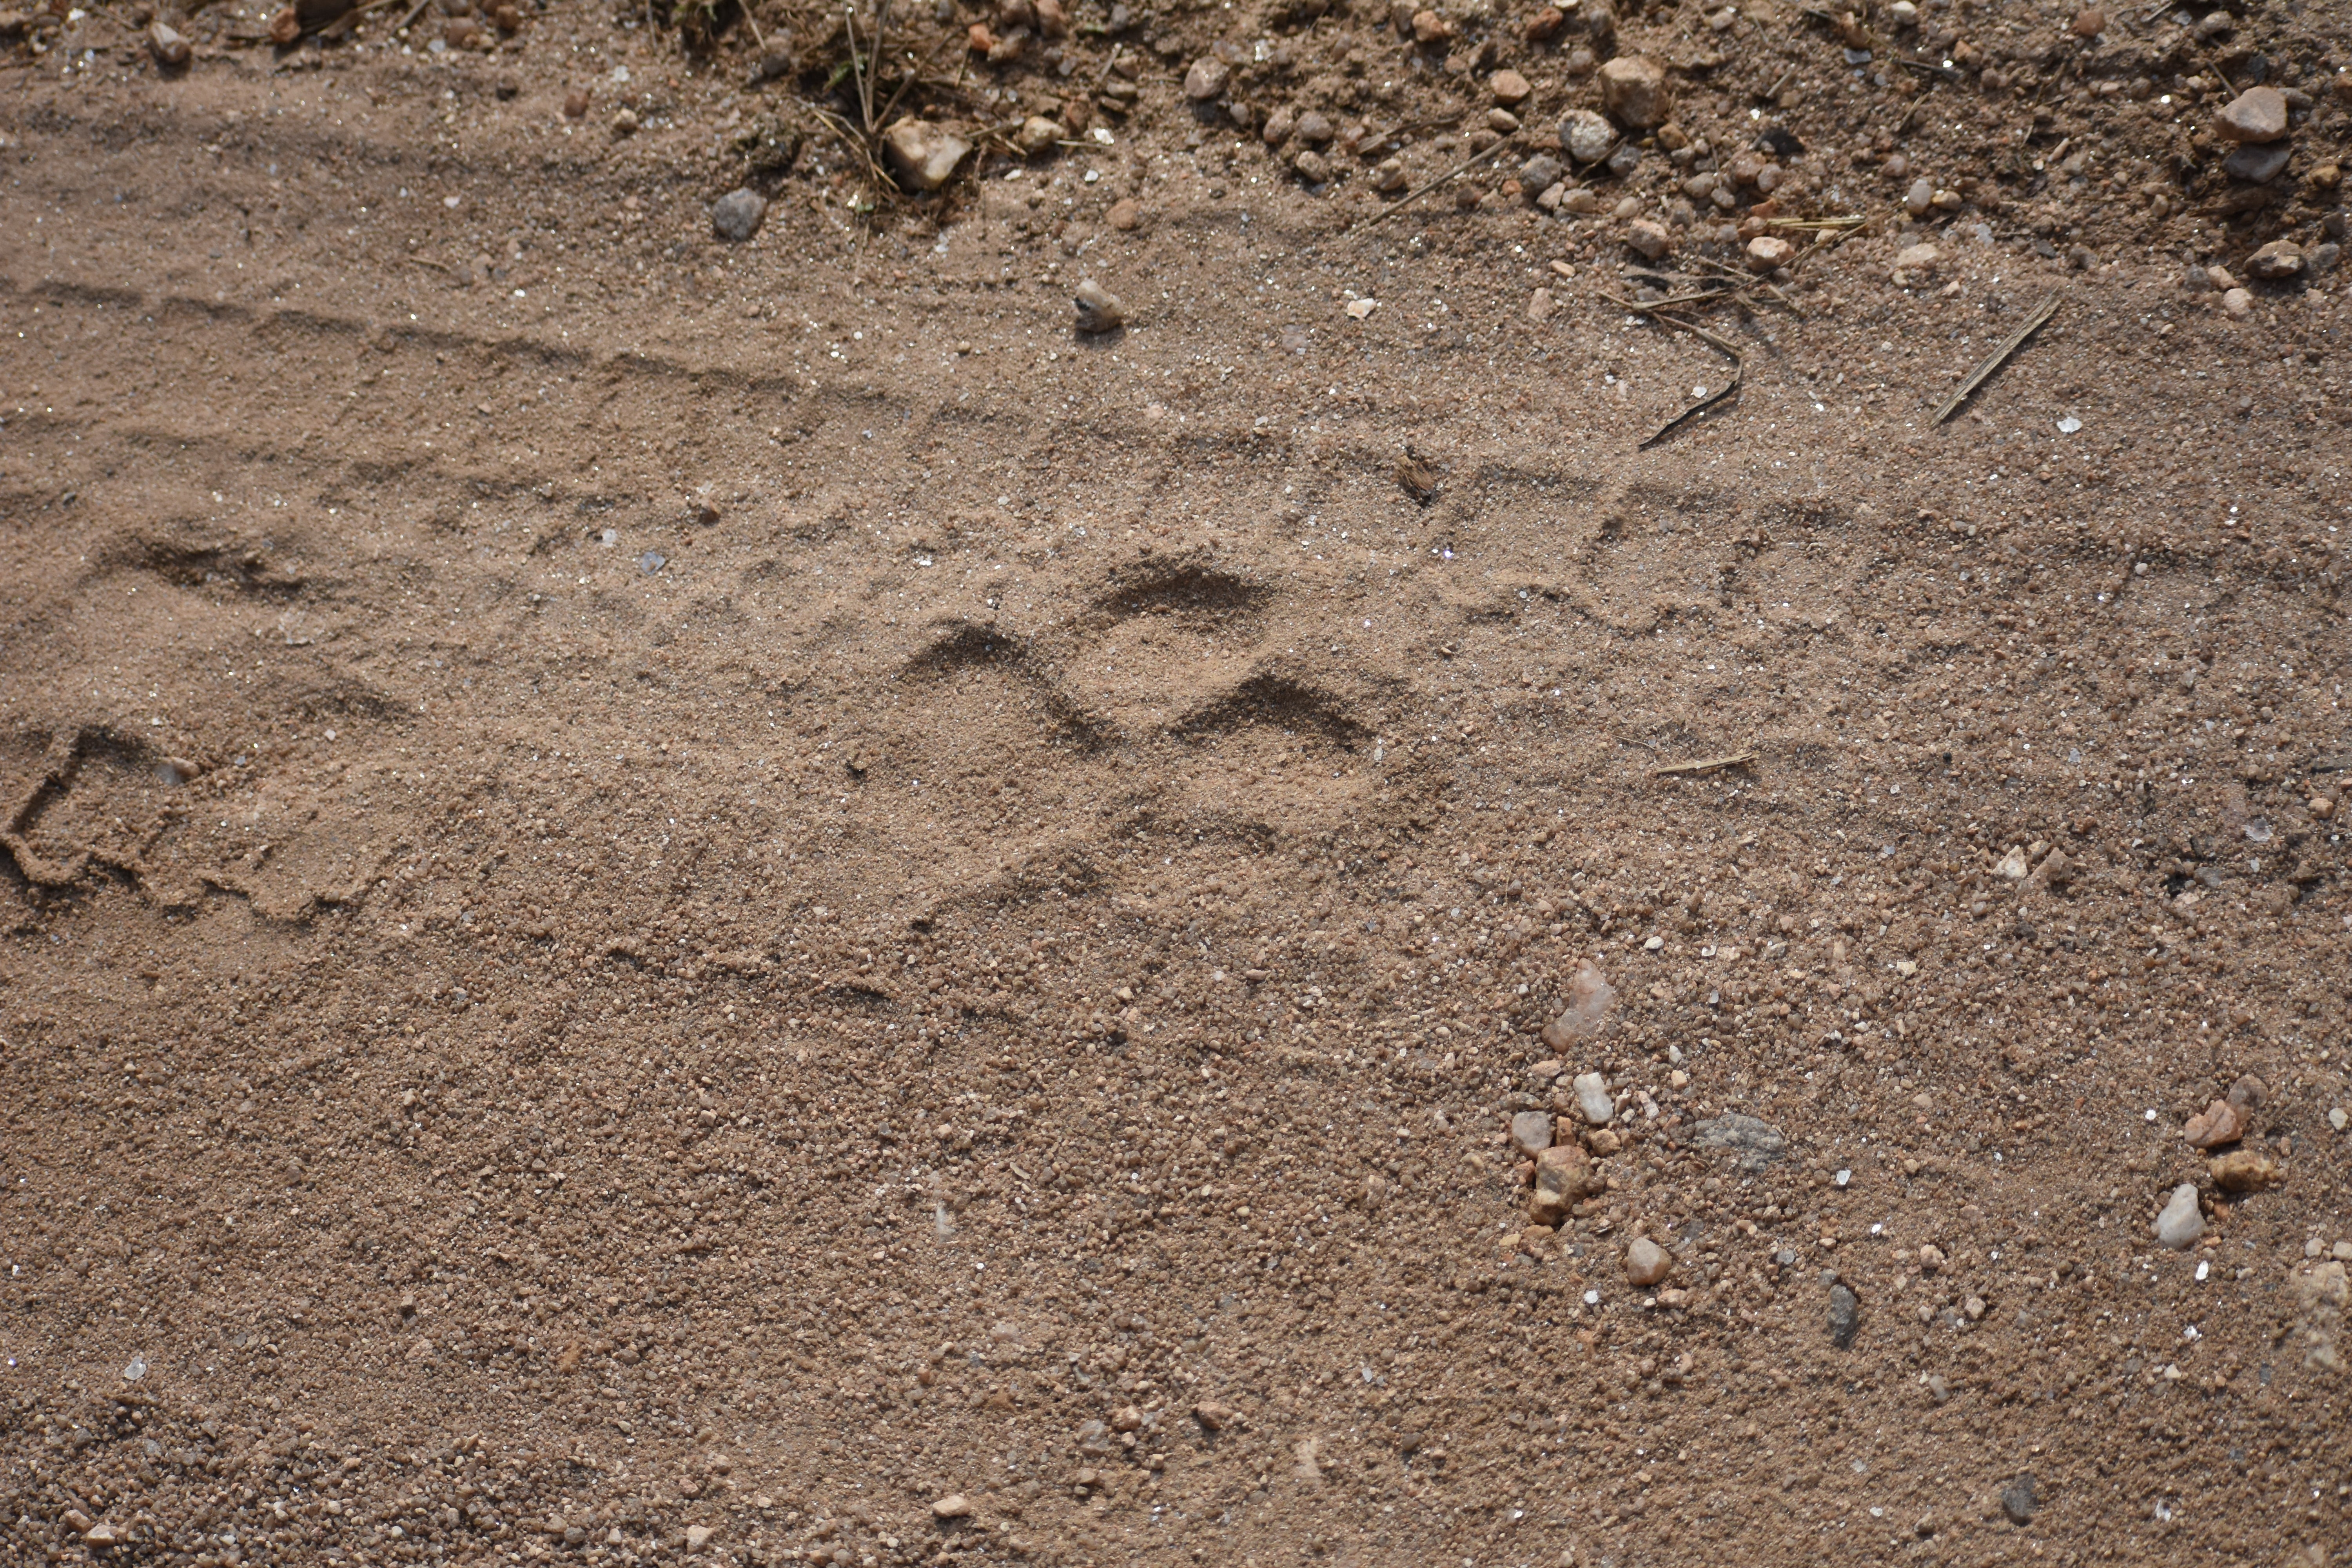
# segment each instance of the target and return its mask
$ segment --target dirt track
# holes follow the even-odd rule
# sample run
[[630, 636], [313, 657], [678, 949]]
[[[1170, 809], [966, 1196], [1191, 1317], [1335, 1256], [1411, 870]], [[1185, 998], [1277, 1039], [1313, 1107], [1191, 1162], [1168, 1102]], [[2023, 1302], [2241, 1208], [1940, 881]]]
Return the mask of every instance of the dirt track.
[[[2343, 1354], [2347, 897], [2341, 838], [2346, 274], [2333, 268], [2342, 19], [2252, 11], [2203, 39], [2161, 20], [2067, 44], [2069, 15], [1964, 5], [1945, 40], [1879, 14], [1877, 54], [1967, 64], [1876, 83], [1796, 11], [1624, 13], [1610, 47], [1673, 60], [1678, 126], [1727, 150], [1785, 127], [1780, 214], [1871, 216], [1776, 282], [1693, 317], [1745, 356], [1738, 397], [1643, 447], [1731, 368], [1711, 346], [1611, 301], [1744, 266], [1661, 142], [1584, 216], [1481, 170], [1374, 226], [1380, 122], [1414, 184], [1463, 161], [1499, 67], [1527, 74], [1525, 153], [1597, 89], [1522, 16], [1462, 12], [1450, 54], [1362, 16], [1182, 12], [966, 71], [908, 103], [971, 130], [1133, 68], [1136, 97], [1031, 161], [987, 143], [938, 197], [881, 194], [810, 105], [849, 108], [804, 17], [795, 73], [755, 89], [740, 27], [699, 57], [596, 13], [536, 15], [487, 55], [384, 41], [262, 47], [262, 13], [203, 12], [193, 68], [169, 76], [108, 13], [31, 31], [0, 75], [0, 905], [2, 1559], [173, 1563], [1042, 1561], [1058, 1563], [2337, 1562], [2352, 1548]], [[2254, 75], [2301, 87], [2291, 168], [2258, 200], [2219, 174], [2213, 113]], [[2242, 1154], [2276, 1163], [2276, 1184], [2229, 1193], [2183, 1125], [2252, 1073]], [[1328, 109], [1336, 178], [1309, 187], [1226, 106]], [[1583, 1154], [1573, 1210], [1535, 1227], [1514, 1112]], [[1957, 380], [2053, 291], [2059, 311], [1948, 425], [1928, 422]], [[1542, 1037], [1589, 958], [1614, 990], [1598, 1037]], [[709, 203], [752, 174], [772, 202], [750, 244], [713, 238]], [[1069, 294], [1091, 277], [1126, 300], [1126, 331], [1075, 334]], [[2198, 1184], [2205, 1235], [2176, 1252], [2151, 1227], [2176, 1184]], [[1181, 84], [1219, 35], [1238, 45], [1228, 94], [1195, 108]], [[2247, 258], [2278, 237], [2304, 247], [2303, 276], [2256, 283]], [[1899, 205], [1916, 171], [1954, 200], [1908, 226]], [[1654, 268], [1625, 248], [1636, 216], [1674, 236]], [[1614, 1102], [1592, 1128], [1570, 1080], [1599, 1070]], [[1672, 1272], [1636, 1286], [1622, 1254], [1646, 1236]], [[2189, 262], [2251, 286], [2233, 315]], [[981, 13], [914, 22], [918, 51]]]

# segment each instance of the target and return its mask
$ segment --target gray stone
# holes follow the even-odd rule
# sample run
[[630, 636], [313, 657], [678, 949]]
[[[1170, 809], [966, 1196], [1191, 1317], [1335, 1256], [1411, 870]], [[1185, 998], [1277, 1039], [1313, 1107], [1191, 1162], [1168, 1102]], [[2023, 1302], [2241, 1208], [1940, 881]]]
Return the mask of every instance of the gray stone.
[[1204, 102], [1217, 98], [1224, 89], [1230, 79], [1230, 67], [1213, 56], [1207, 56], [1195, 60], [1188, 69], [1183, 83], [1183, 90], [1187, 98], [1195, 102]]
[[1510, 1136], [1512, 1146], [1517, 1152], [1530, 1158], [1551, 1145], [1554, 1132], [1552, 1118], [1547, 1111], [1530, 1110], [1516, 1113], [1511, 1119]]
[[1727, 1150], [1734, 1153], [1740, 1169], [1752, 1173], [1764, 1171], [1785, 1155], [1788, 1140], [1780, 1129], [1753, 1117], [1736, 1112], [1727, 1112], [1719, 1117], [1696, 1122], [1693, 1127], [1697, 1143], [1704, 1148]]
[[1518, 174], [1523, 191], [1530, 195], [1539, 194], [1562, 180], [1567, 169], [1559, 159], [1546, 153], [1538, 153], [1523, 163]]
[[1298, 116], [1296, 124], [1296, 134], [1301, 141], [1318, 147], [1332, 141], [1336, 132], [1328, 118], [1318, 110], [1309, 110]]
[[1860, 1322], [1858, 1297], [1847, 1285], [1838, 1284], [1831, 1289], [1828, 1316], [1828, 1329], [1833, 1343], [1842, 1350], [1851, 1346], [1858, 1332]]
[[1591, 164], [1605, 157], [1617, 140], [1616, 130], [1604, 116], [1590, 110], [1576, 110], [1564, 116], [1559, 138], [1561, 148], [1579, 164]]
[[2248, 144], [2238, 147], [2224, 162], [2223, 170], [2231, 179], [2255, 184], [2266, 184], [2284, 170], [2293, 154], [2293, 144], [2285, 141], [2265, 144]]
[[733, 243], [743, 243], [753, 237], [761, 226], [768, 205], [766, 199], [750, 188], [740, 188], [717, 200], [712, 208], [712, 227], [718, 238]]
[[2198, 1187], [2193, 1184], [2182, 1184], [2175, 1189], [2155, 1224], [2155, 1233], [2161, 1245], [2172, 1250], [2182, 1250], [2191, 1246], [2204, 1234], [2206, 1224], [2200, 1206]]
[[1333, 173], [1328, 159], [1322, 153], [1310, 147], [1302, 149], [1292, 158], [1292, 166], [1300, 177], [1310, 184], [1319, 185], [1328, 182]]
[[2000, 1492], [2000, 1504], [2004, 1513], [2011, 1523], [2021, 1527], [2030, 1524], [2041, 1504], [2041, 1494], [2037, 1478], [2030, 1471], [2015, 1477]]
[[1636, 143], [1629, 140], [1621, 143], [1606, 161], [1606, 167], [1621, 179], [1630, 178], [1641, 163], [1643, 157], [1642, 148]]

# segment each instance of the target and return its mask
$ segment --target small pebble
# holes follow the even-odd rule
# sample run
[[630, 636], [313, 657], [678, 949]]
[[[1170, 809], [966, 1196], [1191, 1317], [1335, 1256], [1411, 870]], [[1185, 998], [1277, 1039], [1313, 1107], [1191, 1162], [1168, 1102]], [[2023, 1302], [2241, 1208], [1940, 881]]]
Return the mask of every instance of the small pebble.
[[2224, 313], [2234, 319], [2242, 319], [2251, 313], [2252, 306], [2252, 297], [2249, 291], [2242, 288], [2228, 289], [2222, 294], [2221, 302]]
[[2305, 258], [2300, 247], [2290, 241], [2275, 240], [2264, 246], [2249, 258], [2248, 268], [2257, 278], [2275, 280], [2290, 279], [2301, 274], [2305, 268]]
[[1859, 1303], [1857, 1296], [1846, 1284], [1839, 1283], [1831, 1289], [1828, 1316], [1829, 1332], [1834, 1345], [1840, 1349], [1850, 1348], [1859, 1331]]
[[2222, 167], [2226, 176], [2244, 184], [2266, 184], [2284, 171], [2293, 158], [2292, 143], [2282, 142], [2269, 144], [2249, 144], [2239, 147], [2224, 160]]
[[1670, 1254], [1647, 1237], [1638, 1237], [1626, 1247], [1622, 1261], [1627, 1279], [1633, 1285], [1644, 1288], [1654, 1285], [1665, 1279], [1672, 1270], [1674, 1261]]
[[1530, 1159], [1553, 1144], [1554, 1139], [1553, 1120], [1549, 1113], [1540, 1110], [1522, 1110], [1511, 1118], [1509, 1137], [1514, 1150]]
[[1328, 117], [1318, 110], [1310, 110], [1298, 116], [1294, 132], [1299, 140], [1318, 147], [1328, 143], [1337, 132]]
[[2019, 1475], [2001, 1490], [2000, 1501], [2004, 1514], [2012, 1524], [2021, 1527], [2030, 1523], [2038, 1510], [2042, 1500], [2038, 1481], [2034, 1475], [2029, 1472]]
[[2277, 1184], [2284, 1177], [2278, 1163], [2256, 1150], [2241, 1147], [2210, 1161], [2209, 1171], [2216, 1185], [2228, 1192], [2242, 1193], [2264, 1189]]
[[1612, 1117], [1614, 1110], [1608, 1082], [1604, 1075], [1598, 1071], [1590, 1071], [1575, 1077], [1571, 1085], [1579, 1108], [1588, 1121], [1597, 1127], [1605, 1125]]
[[2185, 1139], [2193, 1148], [2210, 1149], [2238, 1142], [2248, 1131], [2248, 1121], [2243, 1110], [2228, 1100], [2214, 1100], [2205, 1111], [2190, 1119], [2182, 1131]]
[[192, 57], [192, 47], [185, 37], [166, 24], [157, 20], [149, 26], [147, 37], [148, 47], [160, 66], [173, 69], [185, 68]]
[[1237, 1418], [1236, 1413], [1230, 1407], [1215, 1402], [1204, 1402], [1195, 1405], [1192, 1412], [1194, 1418], [1204, 1430], [1213, 1433], [1223, 1431], [1234, 1424]]
[[1123, 302], [1093, 279], [1085, 279], [1077, 285], [1074, 294], [1077, 331], [1094, 333], [1114, 331], [1126, 324], [1127, 315]]
[[1223, 93], [1230, 79], [1230, 68], [1213, 56], [1204, 56], [1195, 60], [1189, 68], [1183, 80], [1183, 90], [1187, 98], [1195, 102], [1205, 102], [1215, 99]]
[[2340, 1106], [2330, 1110], [2327, 1114], [2327, 1121], [2332, 1129], [2340, 1132], [2346, 1131], [2348, 1126], [2352, 1126], [2352, 1113]]
[[1013, 137], [1014, 144], [1025, 154], [1034, 155], [1046, 151], [1068, 137], [1068, 131], [1059, 122], [1047, 117], [1033, 115], [1025, 120]]
[[1506, 68], [1496, 71], [1489, 79], [1489, 88], [1497, 104], [1507, 109], [1515, 109], [1530, 96], [1533, 89], [1528, 79], [1516, 69]]
[[715, 1535], [715, 1530], [711, 1527], [698, 1524], [687, 1528], [684, 1533], [688, 1552], [698, 1552]]
[[1649, 130], [1663, 124], [1668, 117], [1669, 100], [1666, 71], [1658, 62], [1639, 55], [1621, 55], [1601, 64], [1600, 74], [1603, 111], [1616, 123], [1636, 130]]
[[1936, 271], [1940, 260], [1940, 250], [1932, 244], [1921, 243], [1903, 247], [1897, 254], [1895, 264], [1895, 272], [1897, 281], [1906, 281], [1912, 278], [1932, 275]]
[[717, 237], [731, 243], [746, 243], [756, 235], [763, 222], [768, 205], [765, 197], [748, 188], [740, 188], [717, 200], [712, 208], [712, 227]]
[[1928, 180], [1922, 178], [1915, 181], [1907, 189], [1904, 198], [1904, 207], [1914, 217], [1923, 216], [1933, 207], [1934, 187]]
[[1140, 226], [1142, 216], [1139, 205], [1132, 198], [1122, 198], [1111, 206], [1107, 215], [1107, 221], [1113, 229], [1122, 232], [1132, 232]]
[[1298, 152], [1291, 161], [1293, 169], [1309, 184], [1319, 185], [1328, 183], [1331, 176], [1331, 167], [1327, 156], [1310, 147]]
[[1780, 237], [1766, 235], [1750, 239], [1746, 248], [1747, 265], [1750, 270], [1759, 273], [1768, 273], [1789, 265], [1797, 256], [1797, 247], [1793, 243]]
[[1567, 1007], [1541, 1031], [1544, 1042], [1554, 1049], [1563, 1049], [1572, 1041], [1599, 1034], [1615, 997], [1613, 990], [1596, 965], [1589, 959], [1580, 961], [1576, 973], [1570, 982]]
[[1573, 1142], [1557, 1143], [1537, 1154], [1533, 1188], [1528, 1208], [1528, 1218], [1539, 1225], [1556, 1225], [1566, 1217], [1571, 1206], [1597, 1188], [1605, 1189], [1605, 1183], [1595, 1173], [1582, 1147]]
[[899, 178], [910, 189], [921, 194], [935, 191], [944, 185], [971, 149], [971, 142], [934, 123], [916, 118], [905, 118], [895, 122], [883, 132], [884, 150]]
[[1605, 117], [1590, 110], [1576, 110], [1564, 116], [1559, 137], [1560, 146], [1573, 161], [1580, 164], [1594, 163], [1606, 157], [1617, 140], [1615, 129]]
[[1665, 256], [1672, 247], [1671, 236], [1664, 226], [1654, 220], [1643, 219], [1635, 221], [1630, 226], [1627, 235], [1627, 245], [1645, 260], [1655, 261]]
[[2206, 1223], [2200, 1206], [2198, 1187], [2193, 1184], [2183, 1184], [2175, 1188], [2155, 1224], [2155, 1233], [2160, 1244], [2172, 1250], [2183, 1250], [2195, 1243], [2205, 1232]]
[[2222, 108], [2216, 119], [2216, 128], [2224, 138], [2242, 143], [2268, 143], [2285, 136], [2289, 128], [2288, 103], [2279, 89], [2267, 86], [2257, 86], [2245, 90]]
[[2095, 38], [2105, 30], [2106, 19], [2105, 12], [2094, 6], [2078, 12], [2073, 20], [2071, 29], [2074, 36], [2084, 38]]

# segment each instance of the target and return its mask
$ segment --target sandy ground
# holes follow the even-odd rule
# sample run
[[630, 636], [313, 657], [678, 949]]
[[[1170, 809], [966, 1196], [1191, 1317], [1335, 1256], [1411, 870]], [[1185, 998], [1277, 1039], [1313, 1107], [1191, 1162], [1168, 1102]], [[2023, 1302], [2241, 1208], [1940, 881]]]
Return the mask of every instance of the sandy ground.
[[[773, 80], [745, 20], [559, 9], [269, 47], [258, 8], [174, 18], [194, 58], [163, 71], [128, 10], [0, 24], [0, 1559], [212, 1564], [584, 1563], [2329, 1563], [2347, 1561], [2346, 946], [2346, 289], [2335, 166], [2348, 128], [2339, 6], [2098, 17], [2008, 5], [1864, 13], [1451, 11], [1425, 47], [1367, 7], [1072, 12], [1065, 37], [1017, 5], [895, 23], [926, 74], [899, 103], [981, 143], [935, 196], [878, 187], [835, 21], [761, 10]], [[1630, 128], [1631, 174], [1574, 168], [1557, 135], [1619, 54], [1665, 61], [1670, 123]], [[2265, 184], [2227, 172], [2222, 106], [2280, 87], [2292, 160]], [[1937, 406], [2051, 295], [2056, 312], [1948, 424]], [[746, 182], [772, 200], [748, 243], [714, 236], [712, 200]], [[1124, 301], [1121, 331], [1074, 331], [1079, 280]], [[1733, 294], [1758, 237], [1790, 240], [1790, 266]], [[1477, 152], [1495, 159], [1372, 221]]]

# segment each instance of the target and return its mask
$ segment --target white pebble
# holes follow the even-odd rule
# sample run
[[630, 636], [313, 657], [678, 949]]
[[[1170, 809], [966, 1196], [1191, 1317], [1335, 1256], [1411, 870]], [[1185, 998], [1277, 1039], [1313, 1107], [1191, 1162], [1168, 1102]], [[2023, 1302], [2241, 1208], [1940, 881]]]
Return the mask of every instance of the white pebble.
[[2194, 1184], [2182, 1184], [2175, 1189], [2156, 1222], [2155, 1232], [2161, 1245], [2172, 1250], [2182, 1250], [2195, 1243], [2205, 1232], [2206, 1224], [2200, 1206], [2198, 1189]]

